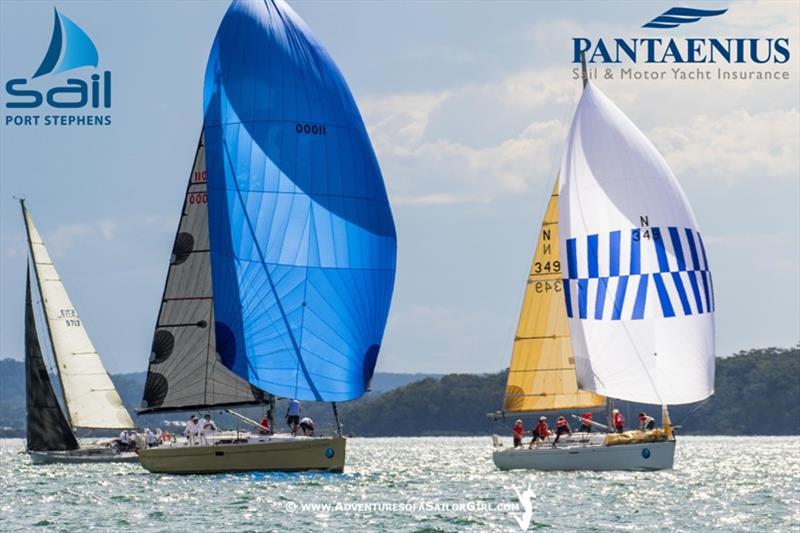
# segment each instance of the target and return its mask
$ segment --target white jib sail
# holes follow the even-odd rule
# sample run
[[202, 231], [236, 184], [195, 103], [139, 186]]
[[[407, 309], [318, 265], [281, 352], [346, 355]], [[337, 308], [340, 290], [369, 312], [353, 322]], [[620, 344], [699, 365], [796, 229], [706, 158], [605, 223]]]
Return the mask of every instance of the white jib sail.
[[24, 209], [25, 220], [44, 309], [70, 422], [73, 427], [88, 428], [130, 428], [135, 427], [99, 357], [70, 299], [28, 211]]
[[703, 242], [687, 199], [669, 167], [650, 141], [604, 94], [590, 83], [586, 86], [571, 124], [561, 171], [560, 222], [562, 264], [566, 265], [564, 284], [569, 327], [575, 356], [579, 387], [605, 396], [644, 403], [677, 404], [699, 401], [714, 393], [714, 304], [712, 283]]

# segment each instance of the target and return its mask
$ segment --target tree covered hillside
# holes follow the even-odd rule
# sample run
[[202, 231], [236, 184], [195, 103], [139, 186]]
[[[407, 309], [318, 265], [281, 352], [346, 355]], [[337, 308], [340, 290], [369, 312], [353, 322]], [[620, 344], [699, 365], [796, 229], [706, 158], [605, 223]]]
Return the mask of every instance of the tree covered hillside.
[[[706, 403], [670, 407], [673, 424], [682, 424], [681, 434], [743, 435], [747, 434], [800, 435], [800, 417], [797, 407], [800, 402], [800, 347], [790, 349], [770, 348], [746, 351], [717, 361], [716, 393]], [[457, 434], [470, 435], [509, 431], [515, 417], [511, 415], [496, 425], [485, 415], [501, 408], [506, 376], [506, 371], [489, 375], [452, 374], [439, 379], [428, 379], [411, 384], [370, 400], [353, 403], [345, 410], [347, 431], [358, 435], [373, 436], [446, 435]], [[629, 425], [638, 424], [637, 413], [643, 409], [660, 420], [660, 406], [648, 406], [619, 401], [613, 404], [625, 415]], [[525, 417], [527, 427], [531, 427], [533, 417]], [[600, 413], [595, 420], [604, 421], [605, 415]]]

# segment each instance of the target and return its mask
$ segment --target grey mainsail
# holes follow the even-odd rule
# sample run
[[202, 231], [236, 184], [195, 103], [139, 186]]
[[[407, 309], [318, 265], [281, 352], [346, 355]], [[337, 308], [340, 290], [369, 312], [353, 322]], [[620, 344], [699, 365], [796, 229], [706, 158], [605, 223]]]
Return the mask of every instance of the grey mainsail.
[[222, 363], [217, 352], [210, 264], [205, 149], [201, 134], [185, 197], [155, 331], [141, 412], [175, 410], [266, 402], [264, 393], [232, 373]]
[[27, 449], [33, 451], [61, 451], [78, 449], [79, 445], [61, 409], [51, 383], [43, 357], [37, 333], [31, 293], [30, 270], [28, 269], [26, 283], [25, 338], [26, 402], [26, 441]]

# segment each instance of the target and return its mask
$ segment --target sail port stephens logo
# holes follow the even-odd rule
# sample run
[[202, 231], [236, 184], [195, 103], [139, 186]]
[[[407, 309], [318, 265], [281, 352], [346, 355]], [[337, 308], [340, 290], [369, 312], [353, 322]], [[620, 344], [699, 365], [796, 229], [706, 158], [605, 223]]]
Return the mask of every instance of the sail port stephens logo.
[[[97, 71], [99, 55], [95, 44], [85, 31], [73, 21], [54, 8], [54, 26], [49, 46], [41, 63], [31, 78], [16, 78], [7, 80], [5, 84], [6, 101], [4, 106], [7, 110], [3, 119], [6, 126], [107, 126], [111, 124], [111, 116], [107, 111], [111, 106], [111, 74], [109, 70]], [[83, 68], [84, 72], [81, 77], [74, 73], [65, 79], [57, 75]], [[48, 110], [70, 110], [70, 113], [32, 113], [33, 109], [39, 111]], [[94, 71], [87, 75], [85, 67], [93, 67]], [[93, 110], [93, 113], [77, 113], [78, 109], [84, 111]]]
[[[667, 36], [646, 36], [642, 37], [606, 39], [602, 38], [572, 37], [573, 63], [580, 64], [583, 53], [588, 64], [619, 65], [632, 64], [632, 67], [622, 66], [618, 68], [589, 68], [588, 75], [591, 80], [601, 77], [605, 79], [722, 80], [788, 80], [790, 71], [781, 67], [791, 59], [789, 37], [779, 36], [766, 38], [744, 37], [698, 37], [682, 38]], [[669, 31], [689, 25], [694, 29], [704, 21], [720, 19], [729, 9], [700, 9], [685, 7], [673, 7], [645, 23], [643, 29]], [[647, 66], [672, 65], [668, 70], [646, 70], [635, 68], [642, 64]], [[581, 77], [581, 68], [573, 68], [573, 80]], [[715, 68], [706, 67], [713, 64]]]

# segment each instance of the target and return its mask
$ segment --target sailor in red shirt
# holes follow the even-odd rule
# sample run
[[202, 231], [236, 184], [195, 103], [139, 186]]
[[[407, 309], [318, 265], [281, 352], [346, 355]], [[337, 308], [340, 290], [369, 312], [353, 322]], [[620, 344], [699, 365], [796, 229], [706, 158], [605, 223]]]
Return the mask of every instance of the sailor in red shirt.
[[529, 448], [538, 440], [544, 441], [548, 437], [550, 433], [546, 420], [546, 416], [541, 416], [537, 425], [533, 430], [533, 437], [530, 443]]
[[584, 432], [588, 433], [592, 431], [591, 421], [592, 421], [592, 412], [588, 412], [581, 415], [581, 425], [578, 431], [580, 432]]
[[567, 421], [564, 416], [559, 416], [556, 423], [556, 438], [553, 444], [554, 448], [558, 442], [562, 434], [571, 434], [571, 430]]
[[618, 409], [614, 409], [612, 412], [612, 417], [613, 425], [618, 434], [624, 432], [624, 416], [620, 413]]
[[271, 433], [271, 429], [269, 417], [266, 413], [260, 422], [260, 426], [258, 429], [258, 433], [260, 434], [267, 435]]
[[522, 420], [518, 419], [515, 423], [513, 430], [513, 436], [514, 448], [518, 448], [521, 445], [524, 431]]

